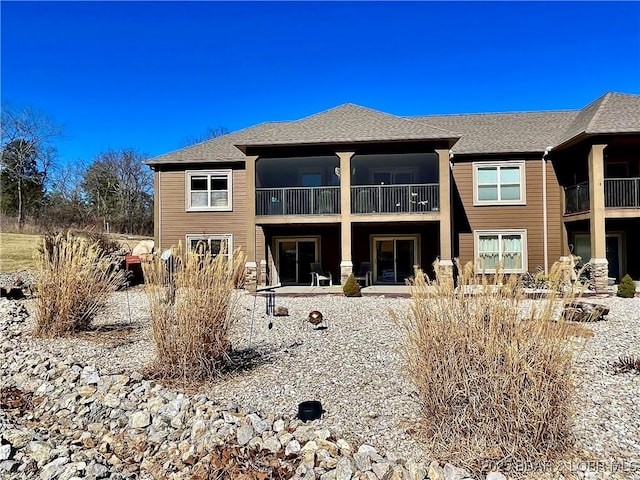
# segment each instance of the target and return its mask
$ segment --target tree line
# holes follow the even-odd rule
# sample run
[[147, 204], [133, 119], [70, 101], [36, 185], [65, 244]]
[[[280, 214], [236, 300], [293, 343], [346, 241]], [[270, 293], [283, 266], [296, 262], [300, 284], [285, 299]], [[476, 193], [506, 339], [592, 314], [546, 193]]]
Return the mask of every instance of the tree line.
[[153, 233], [153, 173], [144, 163], [147, 157], [134, 149], [106, 150], [89, 162], [81, 161], [63, 164], [59, 160], [55, 144], [63, 135], [63, 128], [46, 114], [30, 107], [17, 108], [3, 102], [1, 115], [2, 127], [0, 174], [0, 212], [4, 223], [14, 220], [19, 230], [29, 224], [44, 230], [97, 226], [106, 231], [148, 235]]

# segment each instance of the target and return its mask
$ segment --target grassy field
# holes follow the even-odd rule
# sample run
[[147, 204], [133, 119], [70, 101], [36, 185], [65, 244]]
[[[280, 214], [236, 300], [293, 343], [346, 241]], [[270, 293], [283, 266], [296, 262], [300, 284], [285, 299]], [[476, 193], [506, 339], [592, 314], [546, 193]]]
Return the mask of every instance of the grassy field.
[[33, 252], [41, 235], [6, 233], [0, 233], [0, 273], [10, 273], [34, 268]]

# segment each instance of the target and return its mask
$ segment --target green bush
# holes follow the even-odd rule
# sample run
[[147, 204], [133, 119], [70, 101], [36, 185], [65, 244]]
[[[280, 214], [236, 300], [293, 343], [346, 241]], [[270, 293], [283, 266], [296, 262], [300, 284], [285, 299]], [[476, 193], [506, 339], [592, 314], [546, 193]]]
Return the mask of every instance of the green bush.
[[343, 291], [346, 297], [361, 297], [361, 289], [359, 283], [355, 279], [353, 272], [348, 278], [343, 287]]
[[617, 291], [617, 295], [624, 298], [633, 298], [635, 295], [635, 291], [636, 287], [631, 277], [627, 274], [622, 278]]

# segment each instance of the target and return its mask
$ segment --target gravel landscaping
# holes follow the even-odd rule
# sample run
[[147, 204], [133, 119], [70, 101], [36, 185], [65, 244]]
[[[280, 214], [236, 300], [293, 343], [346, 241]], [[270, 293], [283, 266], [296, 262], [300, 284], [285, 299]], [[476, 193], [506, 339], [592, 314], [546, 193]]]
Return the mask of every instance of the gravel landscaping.
[[[390, 315], [391, 310], [401, 315], [408, 311], [411, 299], [377, 297], [347, 298], [340, 296], [278, 297], [275, 305], [287, 307], [288, 317], [266, 317], [264, 298], [241, 293], [242, 318], [232, 338], [238, 370], [229, 376], [203, 386], [201, 391], [221, 405], [235, 404], [268, 415], [295, 417], [298, 403], [305, 400], [321, 400], [325, 413], [316, 424], [357, 445], [364, 442], [377, 448], [381, 454], [415, 460], [430, 458], [413, 434], [420, 414], [413, 387], [403, 373], [403, 363], [398, 351], [401, 336]], [[604, 296], [589, 299], [612, 307], [607, 321], [589, 324], [594, 334], [576, 361], [575, 376], [578, 388], [578, 413], [574, 429], [578, 447], [599, 461], [624, 460], [630, 467], [607, 478], [640, 478], [640, 375], [633, 373], [616, 374], [613, 365], [620, 355], [640, 355], [640, 298], [626, 299]], [[143, 371], [155, 358], [150, 336], [148, 305], [143, 288], [138, 287], [115, 293], [107, 309], [95, 322], [97, 330], [62, 340], [33, 339], [28, 333], [33, 326], [33, 317], [27, 317], [19, 340], [24, 351], [38, 351], [53, 357], [69, 357], [74, 362], [95, 364], [100, 374], [129, 374]], [[315, 329], [305, 321], [311, 310], [321, 310], [327, 322], [327, 329]], [[23, 302], [30, 312], [33, 308], [32, 299]]]

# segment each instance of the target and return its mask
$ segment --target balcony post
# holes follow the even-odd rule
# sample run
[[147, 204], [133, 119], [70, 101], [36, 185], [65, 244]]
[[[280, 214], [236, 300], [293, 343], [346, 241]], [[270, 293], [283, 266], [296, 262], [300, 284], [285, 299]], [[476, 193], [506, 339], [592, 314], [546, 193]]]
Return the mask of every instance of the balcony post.
[[450, 197], [451, 193], [450, 180], [451, 176], [450, 169], [450, 153], [449, 149], [436, 149], [439, 161], [439, 205], [440, 227], [440, 254], [438, 278], [442, 281], [449, 282], [453, 282], [452, 242], [451, 213], [451, 202]]
[[246, 203], [247, 207], [246, 220], [246, 253], [245, 276], [245, 289], [250, 292], [255, 292], [257, 288], [258, 270], [256, 259], [256, 194], [255, 190], [256, 186], [256, 182], [255, 175], [258, 156], [253, 156], [247, 155], [245, 163], [246, 181]]
[[605, 200], [604, 197], [604, 156], [603, 152], [607, 145], [600, 144], [591, 146], [588, 158], [589, 178], [590, 218], [590, 231], [591, 257], [590, 261], [592, 265], [591, 274], [591, 282], [596, 291], [601, 291], [605, 290], [608, 284], [608, 262], [606, 256]]
[[351, 159], [356, 152], [336, 152], [340, 162], [340, 189], [341, 221], [341, 250], [340, 279], [342, 286], [353, 271], [351, 236]]

